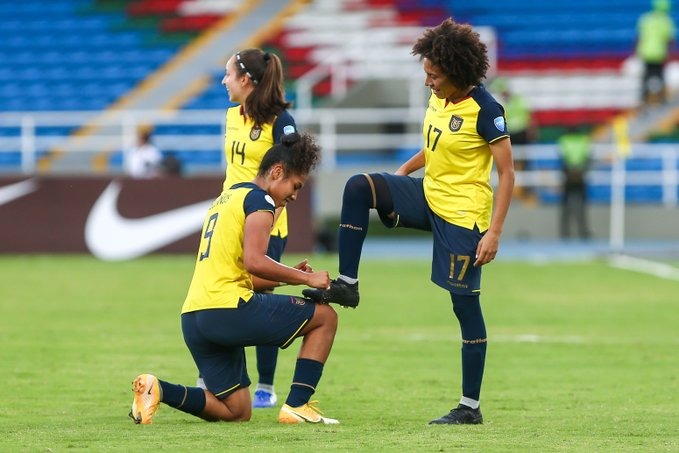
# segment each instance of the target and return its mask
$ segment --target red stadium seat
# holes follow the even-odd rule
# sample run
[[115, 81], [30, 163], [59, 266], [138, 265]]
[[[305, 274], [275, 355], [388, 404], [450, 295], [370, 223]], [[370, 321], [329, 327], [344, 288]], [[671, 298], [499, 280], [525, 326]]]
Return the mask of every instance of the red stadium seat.
[[187, 32], [198, 32], [207, 28], [222, 18], [224, 16], [212, 15], [198, 15], [196, 16], [185, 16], [168, 18], [163, 20], [160, 27], [162, 31], [166, 33]]
[[172, 14], [176, 12], [179, 5], [184, 0], [143, 0], [130, 3], [128, 6], [127, 11], [130, 16], [165, 15]]

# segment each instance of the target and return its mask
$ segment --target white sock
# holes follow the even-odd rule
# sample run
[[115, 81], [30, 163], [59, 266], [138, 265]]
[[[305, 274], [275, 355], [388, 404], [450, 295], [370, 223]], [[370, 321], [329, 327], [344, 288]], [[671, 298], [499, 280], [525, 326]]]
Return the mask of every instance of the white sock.
[[256, 389], [257, 390], [263, 390], [273, 394], [275, 393], [273, 385], [269, 385], [258, 383]]
[[479, 401], [468, 398], [463, 396], [460, 401], [460, 404], [470, 407], [473, 409], [477, 409], [480, 405]]
[[340, 279], [347, 283], [352, 284], [352, 285], [357, 283], [358, 281], [358, 279], [357, 278], [353, 278], [342, 275], [339, 275], [338, 279]]

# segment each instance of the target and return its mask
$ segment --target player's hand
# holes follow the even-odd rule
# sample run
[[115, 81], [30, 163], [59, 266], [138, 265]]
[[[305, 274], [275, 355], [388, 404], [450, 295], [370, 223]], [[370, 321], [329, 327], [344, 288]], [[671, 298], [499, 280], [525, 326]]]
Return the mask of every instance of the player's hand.
[[499, 235], [488, 230], [479, 242], [476, 252], [476, 260], [473, 266], [478, 267], [490, 262], [494, 259], [497, 253], [499, 245]]
[[308, 264], [308, 260], [304, 259], [303, 261], [294, 266], [293, 267], [304, 272], [309, 273], [313, 272], [313, 271], [312, 267]]
[[308, 278], [307, 286], [314, 288], [321, 289], [328, 289], [330, 285], [330, 279], [328, 271], [319, 271], [317, 272], [313, 272], [309, 273]]

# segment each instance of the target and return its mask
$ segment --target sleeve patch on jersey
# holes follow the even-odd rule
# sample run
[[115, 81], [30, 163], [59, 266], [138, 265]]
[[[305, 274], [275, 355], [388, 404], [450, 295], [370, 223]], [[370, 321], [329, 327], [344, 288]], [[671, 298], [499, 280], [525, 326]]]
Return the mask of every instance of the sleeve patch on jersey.
[[295, 127], [291, 125], [287, 125], [283, 128], [283, 132], [285, 135], [294, 133], [295, 131]]
[[504, 117], [500, 116], [501, 117], [496, 117], [494, 120], [494, 124], [497, 129], [502, 132], [506, 131], [505, 130], [505, 121]]
[[271, 196], [267, 194], [266, 196], [265, 194], [265, 200], [268, 202], [275, 208], [275, 204], [274, 201]]

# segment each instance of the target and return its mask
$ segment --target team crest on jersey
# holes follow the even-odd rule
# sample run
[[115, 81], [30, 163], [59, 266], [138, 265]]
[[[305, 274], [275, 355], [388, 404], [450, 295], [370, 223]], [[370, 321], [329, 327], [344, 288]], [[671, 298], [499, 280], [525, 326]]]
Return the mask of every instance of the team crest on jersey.
[[306, 304], [306, 303], [305, 299], [297, 297], [291, 296], [290, 295], [291, 303], [293, 304], [302, 306]]
[[502, 132], [506, 131], [505, 130], [505, 121], [504, 117], [501, 116], [494, 119], [494, 124], [497, 129]]
[[456, 132], [460, 130], [463, 123], [463, 118], [459, 117], [460, 116], [453, 115], [449, 123], [449, 127], [452, 132]]
[[258, 140], [260, 136], [262, 131], [261, 127], [256, 127], [258, 126], [254, 127], [253, 127], [250, 132], [250, 138], [253, 142], [254, 141]]

